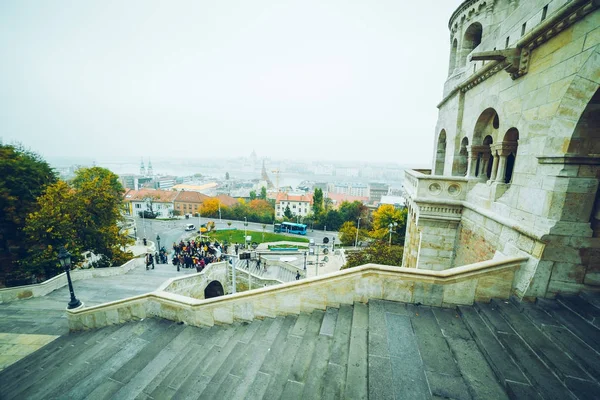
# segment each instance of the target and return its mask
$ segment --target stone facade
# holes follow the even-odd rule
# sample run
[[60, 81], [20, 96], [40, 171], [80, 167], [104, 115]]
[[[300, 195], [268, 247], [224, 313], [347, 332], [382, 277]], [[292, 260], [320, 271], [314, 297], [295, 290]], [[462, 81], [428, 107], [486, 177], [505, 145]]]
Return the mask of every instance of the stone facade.
[[514, 289], [517, 296], [531, 298], [542, 296], [551, 297], [560, 292], [575, 293], [586, 287], [600, 285], [600, 197], [598, 189], [600, 167], [600, 2], [590, 0], [491, 0], [466, 0], [450, 18], [450, 52], [449, 75], [445, 84], [436, 127], [431, 171], [407, 171], [405, 183], [409, 210], [404, 266], [438, 270], [504, 256], [526, 256], [530, 260], [515, 276]]

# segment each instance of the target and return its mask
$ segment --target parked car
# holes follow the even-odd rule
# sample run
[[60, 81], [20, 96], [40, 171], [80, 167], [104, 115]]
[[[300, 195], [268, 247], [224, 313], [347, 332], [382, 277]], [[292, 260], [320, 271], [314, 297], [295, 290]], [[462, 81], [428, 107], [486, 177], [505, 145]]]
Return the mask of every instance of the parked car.
[[192, 231], [196, 229], [194, 224], [187, 224], [185, 228], [185, 231]]

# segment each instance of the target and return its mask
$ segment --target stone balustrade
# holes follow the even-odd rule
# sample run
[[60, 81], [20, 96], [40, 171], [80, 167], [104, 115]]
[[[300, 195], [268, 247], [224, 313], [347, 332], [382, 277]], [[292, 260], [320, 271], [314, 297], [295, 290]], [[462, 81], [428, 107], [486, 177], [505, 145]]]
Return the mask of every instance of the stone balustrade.
[[[230, 323], [236, 320], [250, 321], [254, 319], [305, 312], [357, 302], [366, 302], [370, 299], [380, 299], [449, 307], [472, 304], [476, 301], [488, 301], [492, 298], [506, 299], [512, 294], [512, 284], [515, 273], [528, 259], [523, 257], [493, 260], [437, 271], [369, 264], [331, 274], [275, 286], [203, 300], [196, 299], [171, 292], [159, 291], [87, 308], [67, 310], [70, 329], [75, 331], [100, 327], [150, 317], [158, 317], [186, 323], [195, 326], [207, 326]], [[178, 277], [179, 281], [196, 277]]]
[[[0, 289], [0, 303], [4, 303], [19, 300], [44, 296], [67, 285], [66, 273], [62, 273], [41, 283]], [[135, 258], [118, 267], [82, 269], [71, 270], [71, 277], [72, 281], [82, 280], [99, 277], [104, 277], [122, 275], [143, 264], [144, 262], [142, 258]]]
[[430, 200], [436, 203], [448, 201], [452, 202], [465, 201], [468, 188], [469, 179], [464, 177], [431, 175], [421, 172], [424, 170], [405, 170], [405, 188], [412, 199], [417, 199], [420, 201], [425, 201]]

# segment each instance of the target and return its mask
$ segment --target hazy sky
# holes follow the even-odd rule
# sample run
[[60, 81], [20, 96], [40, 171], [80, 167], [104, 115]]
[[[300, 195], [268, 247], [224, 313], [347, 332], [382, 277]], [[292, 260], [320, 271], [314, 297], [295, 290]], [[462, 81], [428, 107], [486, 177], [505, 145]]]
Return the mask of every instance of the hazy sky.
[[394, 161], [404, 164], [430, 164], [437, 110], [448, 68], [449, 41], [448, 18], [463, 0], [329, 0], [107, 1], [48, 1], [4, 0], [0, 2], [0, 138], [5, 142], [19, 141], [46, 157], [78, 155], [101, 159], [119, 157], [203, 157], [248, 155], [254, 148], [260, 157], [380, 161]]

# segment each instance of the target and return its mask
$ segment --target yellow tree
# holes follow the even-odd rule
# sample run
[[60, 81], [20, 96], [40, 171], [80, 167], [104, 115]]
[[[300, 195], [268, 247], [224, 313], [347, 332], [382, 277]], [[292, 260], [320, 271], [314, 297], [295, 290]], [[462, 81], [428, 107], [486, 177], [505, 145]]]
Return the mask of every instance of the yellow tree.
[[389, 235], [390, 229], [390, 225], [391, 223], [392, 236], [393, 242], [397, 243], [402, 241], [403, 239], [406, 227], [406, 211], [401, 209], [396, 209], [393, 205], [385, 204], [379, 207], [373, 214], [373, 230], [369, 232], [370, 236], [376, 239], [383, 240]]
[[203, 216], [210, 217], [214, 217], [218, 216], [218, 213], [220, 205], [220, 200], [216, 198], [210, 198], [205, 200], [204, 200], [200, 208], [201, 210], [201, 215]]

